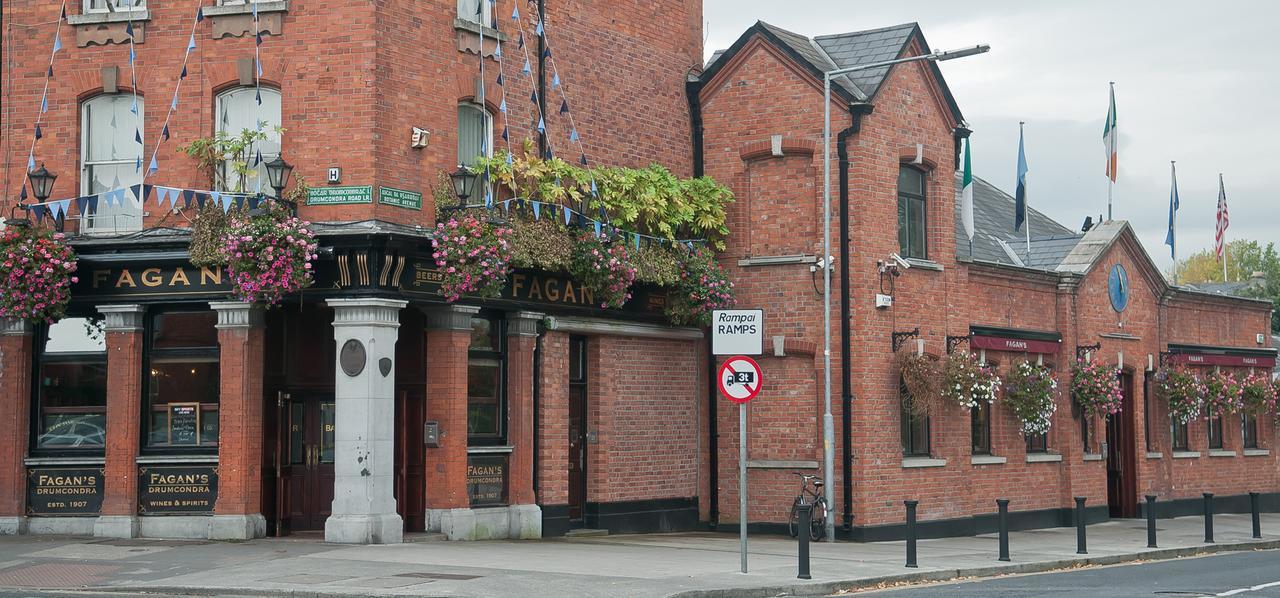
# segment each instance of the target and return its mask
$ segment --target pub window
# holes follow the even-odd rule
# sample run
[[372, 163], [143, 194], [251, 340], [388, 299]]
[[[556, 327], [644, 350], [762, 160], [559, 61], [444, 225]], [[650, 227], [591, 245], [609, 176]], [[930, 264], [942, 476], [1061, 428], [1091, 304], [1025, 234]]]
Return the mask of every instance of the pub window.
[[[970, 409], [971, 421], [971, 435], [972, 455], [992, 455], [991, 444], [991, 404], [984, 401], [978, 401], [976, 406]], [[998, 371], [998, 364], [991, 362], [985, 364]]]
[[[142, 182], [142, 171], [138, 166], [143, 150], [137, 141], [135, 123], [143, 123], [144, 101], [142, 97], [129, 93], [96, 95], [81, 104], [81, 195], [95, 195], [108, 191], [123, 189]], [[85, 231], [106, 233], [139, 230], [142, 226], [142, 204], [130, 193], [125, 193], [121, 201], [109, 204], [101, 196], [89, 214], [82, 215]], [[138, 106], [136, 116], [133, 111], [135, 100]]]
[[86, 13], [104, 13], [111, 12], [142, 11], [147, 9], [147, 0], [85, 0], [83, 11]]
[[1171, 416], [1171, 449], [1175, 451], [1185, 451], [1189, 450], [1189, 445], [1188, 424], [1182, 423], [1175, 418]]
[[458, 18], [464, 21], [478, 24], [487, 27], [493, 27], [493, 11], [490, 4], [490, 0], [458, 0]]
[[1258, 419], [1256, 414], [1248, 413], [1242, 414], [1242, 434], [1243, 448], [1248, 449], [1254, 449], [1258, 448]]
[[499, 444], [504, 439], [506, 430], [505, 381], [505, 340], [503, 319], [490, 317], [473, 317], [468, 365], [468, 436], [471, 444]]
[[1081, 411], [1080, 413], [1081, 439], [1084, 453], [1088, 454], [1091, 453], [1092, 440], [1091, 436], [1092, 430], [1090, 424], [1090, 416], [1085, 412]]
[[1223, 420], [1221, 413], [1215, 413], [1210, 407], [1207, 411], [1207, 423], [1208, 449], [1222, 449], [1224, 445]]
[[148, 374], [145, 405], [147, 426], [146, 441], [148, 447], [188, 448], [217, 446], [219, 430], [220, 365], [215, 311], [170, 311], [151, 315], [147, 363]]
[[1047, 432], [1036, 434], [1026, 436], [1026, 449], [1027, 453], [1048, 453]]
[[66, 318], [47, 327], [43, 351], [39, 356], [39, 368], [35, 446], [40, 449], [62, 449], [101, 450], [105, 443], [106, 421], [106, 349], [102, 318]]
[[927, 259], [926, 220], [925, 172], [903, 165], [899, 170], [898, 185], [898, 233], [901, 256], [909, 258]]
[[930, 445], [929, 432], [930, 424], [928, 416], [923, 414], [918, 414], [911, 408], [909, 391], [905, 388], [905, 384], [900, 384], [901, 411], [900, 415], [902, 448], [905, 457], [926, 457], [930, 455]]
[[238, 137], [245, 131], [261, 132], [266, 138], [254, 142], [241, 157], [245, 166], [238, 167], [235, 159], [226, 159], [219, 168], [217, 186], [219, 190], [237, 192], [258, 192], [269, 185], [265, 165], [280, 155], [281, 93], [273, 88], [244, 86], [233, 88], [218, 94], [216, 101], [217, 132], [232, 138]]
[[492, 156], [492, 117], [486, 109], [479, 105], [470, 103], [460, 103], [458, 107], [458, 126], [457, 157], [458, 165], [469, 166], [475, 163], [479, 157]]

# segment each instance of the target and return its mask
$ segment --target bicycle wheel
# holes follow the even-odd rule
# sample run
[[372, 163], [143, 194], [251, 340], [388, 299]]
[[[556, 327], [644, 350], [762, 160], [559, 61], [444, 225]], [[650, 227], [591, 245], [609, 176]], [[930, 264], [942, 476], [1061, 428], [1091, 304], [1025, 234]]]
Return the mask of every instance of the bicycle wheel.
[[809, 533], [811, 541], [821, 541], [825, 536], [825, 529], [828, 511], [826, 501], [824, 497], [819, 496], [814, 502]]
[[798, 536], [799, 518], [798, 503], [799, 499], [796, 499], [791, 508], [788, 523], [788, 528], [790, 537], [794, 538]]

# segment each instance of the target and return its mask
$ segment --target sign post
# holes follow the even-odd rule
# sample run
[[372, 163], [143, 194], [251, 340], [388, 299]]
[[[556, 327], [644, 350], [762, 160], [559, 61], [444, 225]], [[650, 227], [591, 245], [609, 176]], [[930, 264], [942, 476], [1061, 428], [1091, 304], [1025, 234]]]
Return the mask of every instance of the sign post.
[[750, 357], [739, 355], [728, 358], [721, 366], [718, 373], [718, 384], [721, 391], [729, 400], [739, 404], [739, 472], [740, 476], [739, 491], [739, 514], [741, 572], [745, 574], [748, 570], [747, 559], [747, 403], [759, 393], [763, 381], [762, 372], [759, 365]]

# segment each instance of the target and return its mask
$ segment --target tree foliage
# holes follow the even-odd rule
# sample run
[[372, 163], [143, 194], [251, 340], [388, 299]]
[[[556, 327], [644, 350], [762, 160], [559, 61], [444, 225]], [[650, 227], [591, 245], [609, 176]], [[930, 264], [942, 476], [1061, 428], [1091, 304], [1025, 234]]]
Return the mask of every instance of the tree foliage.
[[[1227, 265], [1227, 282], [1246, 282], [1256, 272], [1262, 273], [1266, 280], [1241, 290], [1243, 295], [1272, 301], [1276, 309], [1280, 309], [1280, 255], [1272, 242], [1264, 246], [1256, 240], [1238, 239], [1229, 242], [1226, 249]], [[1211, 249], [1205, 249], [1179, 261], [1174, 267], [1175, 279], [1179, 284], [1189, 284], [1223, 282], [1222, 264]], [[1280, 318], [1272, 318], [1272, 333], [1280, 333]]]

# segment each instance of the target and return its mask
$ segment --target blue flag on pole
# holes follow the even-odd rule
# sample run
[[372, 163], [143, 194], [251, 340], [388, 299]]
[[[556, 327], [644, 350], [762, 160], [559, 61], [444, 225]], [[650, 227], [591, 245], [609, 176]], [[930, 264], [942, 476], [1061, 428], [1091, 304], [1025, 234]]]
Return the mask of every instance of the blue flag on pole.
[[1027, 177], [1028, 167], [1024, 149], [1024, 140], [1022, 131], [1020, 131], [1017, 170], [1017, 174], [1015, 198], [1015, 230], [1020, 230], [1027, 217]]
[[1165, 244], [1170, 247], [1171, 257], [1176, 260], [1176, 213], [1179, 208], [1180, 201], [1177, 188], [1176, 173], [1176, 166], [1171, 161], [1171, 193], [1169, 202], [1168, 225], [1168, 229]]

